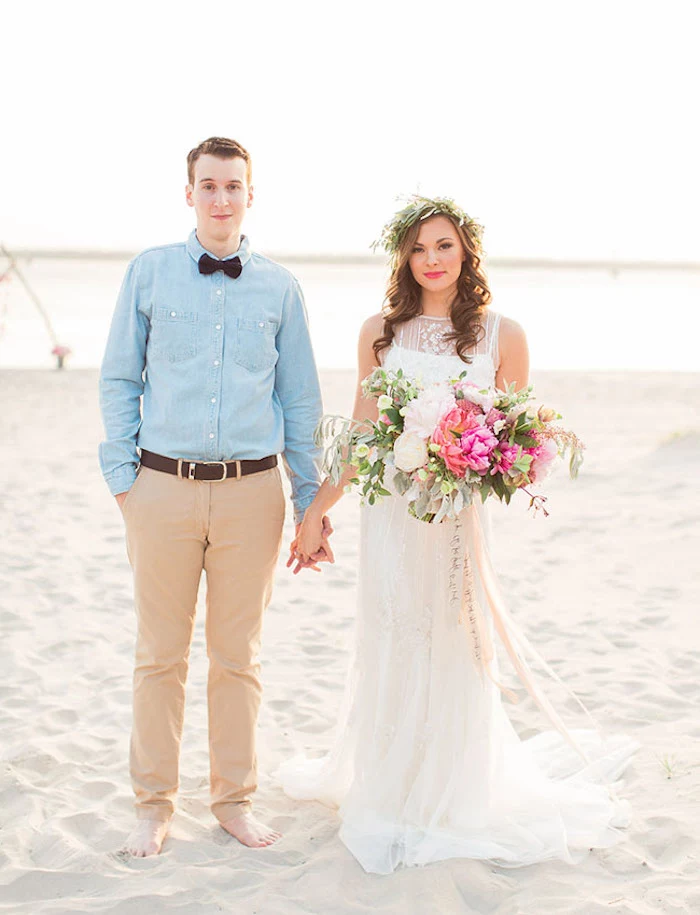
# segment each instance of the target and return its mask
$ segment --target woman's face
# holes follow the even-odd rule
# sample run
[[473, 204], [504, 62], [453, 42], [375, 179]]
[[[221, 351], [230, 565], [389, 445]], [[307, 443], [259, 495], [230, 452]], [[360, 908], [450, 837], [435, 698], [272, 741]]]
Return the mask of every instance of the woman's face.
[[456, 286], [465, 259], [465, 255], [462, 244], [452, 221], [448, 217], [437, 215], [423, 221], [419, 233], [408, 261], [413, 277], [420, 286], [431, 292], [445, 292]]

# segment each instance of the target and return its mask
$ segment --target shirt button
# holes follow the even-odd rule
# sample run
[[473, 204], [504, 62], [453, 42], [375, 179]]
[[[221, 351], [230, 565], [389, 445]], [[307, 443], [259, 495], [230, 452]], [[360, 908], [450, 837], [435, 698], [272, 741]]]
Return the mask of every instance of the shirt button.
[[211, 398], [211, 403], [215, 403], [216, 402], [216, 398], [214, 397]]
[[219, 360], [215, 360], [213, 364], [215, 365], [213, 366], [218, 366], [220, 364]]
[[260, 328], [264, 328], [264, 323], [262, 322], [260, 322], [259, 325]]
[[174, 317], [176, 316], [176, 312], [175, 311], [171, 311], [170, 314], [173, 318]]
[[216, 292], [217, 295], [221, 295], [222, 294], [222, 290], [221, 289], [217, 289]]
[[221, 324], [217, 324], [216, 327], [217, 330], [221, 330]]
[[214, 433], [210, 433], [209, 436], [210, 439], [213, 439], [214, 437]]

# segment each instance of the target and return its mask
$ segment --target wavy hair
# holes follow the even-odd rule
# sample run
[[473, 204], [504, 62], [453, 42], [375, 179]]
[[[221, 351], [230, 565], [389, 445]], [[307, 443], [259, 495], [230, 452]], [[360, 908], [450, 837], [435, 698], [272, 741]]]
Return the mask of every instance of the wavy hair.
[[[458, 279], [456, 292], [450, 306], [450, 314], [453, 330], [445, 339], [455, 341], [457, 353], [464, 362], [468, 363], [472, 360], [467, 354], [484, 336], [484, 315], [492, 297], [482, 265], [483, 253], [479, 241], [447, 213], [437, 213], [432, 218], [443, 215], [451, 221], [460, 240], [466, 256]], [[372, 343], [376, 355], [391, 345], [398, 326], [421, 313], [421, 287], [414, 278], [409, 265], [409, 260], [423, 221], [419, 220], [407, 230], [395, 256], [393, 267], [387, 286], [382, 312], [384, 319], [383, 334]]]

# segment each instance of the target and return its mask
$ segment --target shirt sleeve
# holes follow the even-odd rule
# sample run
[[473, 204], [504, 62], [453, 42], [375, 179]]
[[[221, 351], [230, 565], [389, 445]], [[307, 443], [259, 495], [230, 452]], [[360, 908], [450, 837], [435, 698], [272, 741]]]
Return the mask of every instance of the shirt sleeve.
[[320, 484], [321, 447], [314, 445], [314, 432], [322, 414], [322, 401], [319, 381], [309, 332], [307, 315], [302, 291], [293, 277], [283, 302], [282, 317], [276, 340], [279, 355], [276, 369], [275, 390], [283, 411], [285, 441], [283, 459], [286, 471], [291, 483], [295, 522], [301, 522], [306, 509], [312, 502]]
[[106, 439], [99, 446], [100, 467], [111, 493], [115, 495], [128, 490], [135, 480], [139, 459], [137, 437], [141, 422], [141, 397], [143, 393], [146, 346], [149, 324], [147, 317], [139, 311], [140, 296], [139, 279], [139, 259], [135, 258], [128, 267], [119, 295], [112, 321], [100, 374], [99, 386], [100, 404]]

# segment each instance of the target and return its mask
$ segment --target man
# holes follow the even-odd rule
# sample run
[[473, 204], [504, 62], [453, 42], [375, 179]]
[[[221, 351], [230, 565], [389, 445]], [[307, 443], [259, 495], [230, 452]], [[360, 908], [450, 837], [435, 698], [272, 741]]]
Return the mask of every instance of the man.
[[[100, 378], [100, 397], [106, 437], [100, 448], [101, 469], [124, 517], [129, 558], [133, 569], [138, 627], [134, 684], [134, 712], [130, 759], [138, 822], [126, 846], [135, 856], [157, 855], [167, 834], [177, 788], [185, 686], [199, 580], [204, 569], [207, 576], [208, 699], [212, 810], [223, 828], [245, 845], [263, 848], [280, 835], [253, 817], [250, 798], [256, 788], [255, 730], [261, 691], [258, 657], [262, 616], [268, 602], [281, 539], [285, 507], [276, 455], [283, 452], [298, 527], [318, 488], [318, 453], [312, 435], [321, 413], [321, 398], [301, 290], [290, 272], [252, 250], [240, 227], [253, 199], [250, 155], [231, 139], [211, 138], [189, 152], [186, 201], [195, 210], [197, 227], [186, 242], [146, 250], [130, 263], [113, 318]], [[332, 562], [328, 546], [315, 558]]]

